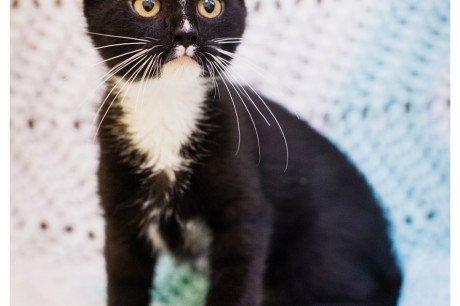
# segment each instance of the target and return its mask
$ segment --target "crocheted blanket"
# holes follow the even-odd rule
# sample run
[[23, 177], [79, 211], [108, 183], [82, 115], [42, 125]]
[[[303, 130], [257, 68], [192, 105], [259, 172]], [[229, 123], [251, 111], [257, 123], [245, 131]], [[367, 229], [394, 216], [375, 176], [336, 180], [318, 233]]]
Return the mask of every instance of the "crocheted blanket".
[[[450, 4], [448, 0], [347, 0], [299, 1], [247, 0], [250, 11], [245, 41], [239, 48], [234, 68], [260, 92], [284, 105], [317, 128], [353, 160], [369, 180], [391, 223], [392, 239], [405, 275], [399, 304], [403, 306], [449, 305], [449, 246], [450, 236], [449, 213], [449, 86]], [[91, 138], [97, 106], [104, 91], [101, 81], [104, 69], [87, 36], [80, 0], [11, 0], [11, 305], [105, 305], [105, 275], [102, 251], [104, 237], [103, 223], [96, 193], [97, 146]], [[192, 274], [187, 266], [176, 266], [170, 258], [162, 257], [157, 266], [155, 305], [201, 305], [207, 288], [206, 278]], [[257, 73], [251, 66], [259, 66], [264, 74]]]

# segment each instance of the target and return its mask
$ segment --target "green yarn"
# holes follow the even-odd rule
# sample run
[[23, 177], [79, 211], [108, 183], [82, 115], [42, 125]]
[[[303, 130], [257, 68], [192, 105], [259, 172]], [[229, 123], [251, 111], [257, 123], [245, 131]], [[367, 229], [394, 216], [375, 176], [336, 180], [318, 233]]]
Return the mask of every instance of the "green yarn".
[[193, 272], [188, 265], [175, 262], [171, 257], [164, 255], [159, 258], [156, 266], [155, 281], [155, 288], [153, 294], [153, 301], [152, 306], [203, 306], [208, 287], [208, 279], [204, 276]]

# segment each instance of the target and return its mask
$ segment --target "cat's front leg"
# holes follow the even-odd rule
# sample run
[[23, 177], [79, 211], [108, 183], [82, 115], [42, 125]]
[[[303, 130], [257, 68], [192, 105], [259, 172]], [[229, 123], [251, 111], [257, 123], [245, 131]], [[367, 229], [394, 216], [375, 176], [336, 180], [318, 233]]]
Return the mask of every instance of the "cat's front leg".
[[210, 286], [206, 301], [206, 306], [257, 306], [261, 305], [263, 290], [263, 276], [267, 251], [268, 239], [268, 219], [266, 214], [261, 214], [254, 220], [243, 221], [216, 232], [214, 234], [210, 255], [210, 266], [211, 270], [210, 281]]
[[133, 231], [131, 231], [121, 224], [118, 223], [115, 218], [106, 217], [106, 234], [105, 253], [108, 282], [108, 306], [145, 306], [149, 305], [153, 273], [156, 257], [151, 250], [151, 247], [144, 241]]

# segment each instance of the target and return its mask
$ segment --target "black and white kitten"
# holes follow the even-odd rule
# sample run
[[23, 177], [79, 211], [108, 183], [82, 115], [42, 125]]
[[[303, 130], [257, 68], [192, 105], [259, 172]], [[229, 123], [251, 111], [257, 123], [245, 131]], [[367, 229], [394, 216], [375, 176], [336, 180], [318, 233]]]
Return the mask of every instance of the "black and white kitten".
[[[92, 40], [110, 69], [109, 90], [100, 108], [100, 124], [98, 134], [100, 146], [99, 190], [106, 220], [105, 254], [108, 277], [108, 304], [112, 306], [143, 306], [149, 303], [156, 257], [159, 252], [166, 252], [208, 275], [210, 283], [206, 306], [391, 305], [396, 305], [401, 279], [387, 233], [387, 225], [367, 183], [350, 162], [328, 141], [303, 122], [278, 105], [265, 99], [266, 106], [255, 92], [223, 82], [220, 76], [227, 67], [245, 27], [246, 10], [244, 0], [84, 0], [84, 10]], [[286, 171], [286, 142], [289, 146], [289, 163]]]

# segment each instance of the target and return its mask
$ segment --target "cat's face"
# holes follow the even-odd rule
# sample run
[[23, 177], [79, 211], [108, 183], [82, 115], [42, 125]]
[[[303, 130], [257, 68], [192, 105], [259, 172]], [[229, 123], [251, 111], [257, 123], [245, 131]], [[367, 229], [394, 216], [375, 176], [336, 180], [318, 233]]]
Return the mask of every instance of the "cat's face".
[[[84, 0], [84, 11], [93, 43], [110, 68], [114, 68], [118, 76], [131, 75], [137, 79], [147, 71], [147, 76], [154, 76], [159, 74], [163, 65], [175, 59], [190, 58], [203, 67], [204, 71], [208, 71], [212, 63], [217, 66], [220, 58], [230, 61], [230, 53], [234, 52], [239, 38], [243, 33], [245, 25], [246, 9], [243, 0]], [[225, 60], [220, 60], [220, 65], [226, 64]]]

